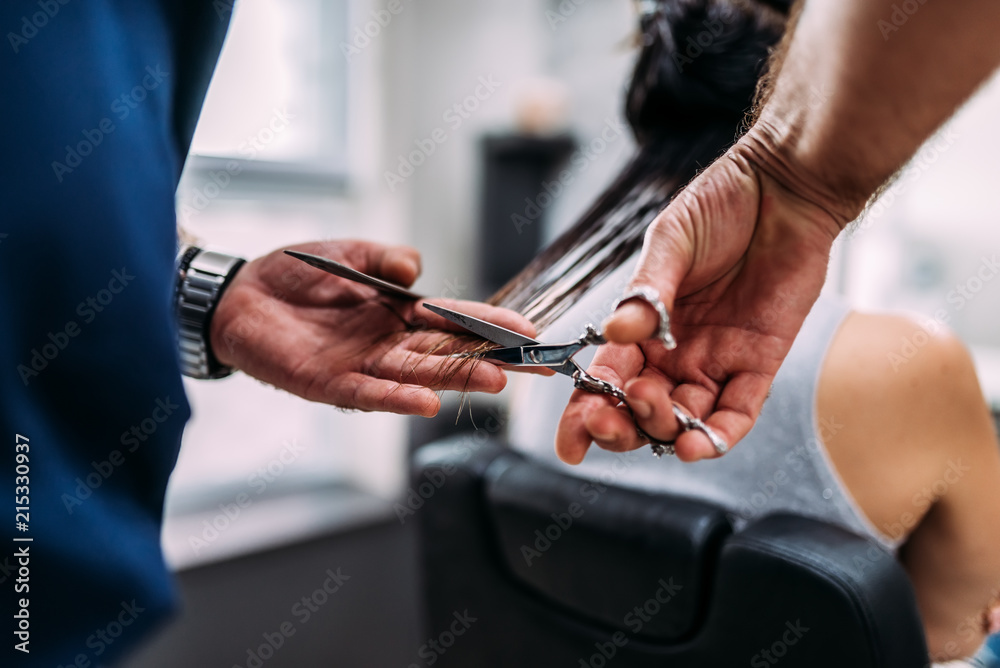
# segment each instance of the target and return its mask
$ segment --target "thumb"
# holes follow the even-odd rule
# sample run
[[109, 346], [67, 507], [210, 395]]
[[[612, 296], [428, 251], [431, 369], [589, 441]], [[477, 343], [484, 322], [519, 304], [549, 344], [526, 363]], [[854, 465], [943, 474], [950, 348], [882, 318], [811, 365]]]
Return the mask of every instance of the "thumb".
[[[677, 223], [675, 210], [682, 202], [676, 202], [662, 212], [647, 230], [638, 265], [630, 280], [626, 294], [639, 290], [645, 290], [664, 304], [668, 314], [673, 312], [674, 303], [680, 285], [691, 267], [693, 254], [693, 243], [686, 231], [688, 227]], [[637, 297], [625, 300], [603, 323], [603, 334], [607, 340], [618, 343], [637, 343], [653, 337], [658, 333], [660, 318], [655, 308], [647, 300]]]

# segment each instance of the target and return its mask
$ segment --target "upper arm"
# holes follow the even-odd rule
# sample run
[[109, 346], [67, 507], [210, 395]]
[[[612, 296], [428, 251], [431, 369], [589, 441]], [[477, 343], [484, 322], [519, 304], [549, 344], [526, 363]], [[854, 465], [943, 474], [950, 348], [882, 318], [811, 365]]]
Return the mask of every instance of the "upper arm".
[[824, 438], [836, 468], [861, 506], [883, 534], [909, 535], [900, 555], [914, 584], [933, 655], [968, 656], [982, 640], [981, 630], [969, 622], [980, 615], [1000, 581], [1000, 454], [993, 424], [968, 351], [956, 337], [942, 327], [929, 333], [907, 317], [851, 314], [836, 337], [826, 359], [817, 398], [821, 419], [824, 410], [835, 414], [843, 429]]
[[941, 449], [937, 472], [920, 490], [934, 502], [929, 511], [910, 537], [902, 551], [903, 562], [914, 583], [932, 648], [950, 658], [971, 655], [983, 640], [983, 613], [1000, 586], [1000, 451], [989, 412], [984, 400], [969, 354], [962, 345], [953, 339], [942, 343], [934, 355], [952, 370], [940, 389], [943, 411], [937, 418], [952, 435], [938, 444], [928, 443], [925, 447]]

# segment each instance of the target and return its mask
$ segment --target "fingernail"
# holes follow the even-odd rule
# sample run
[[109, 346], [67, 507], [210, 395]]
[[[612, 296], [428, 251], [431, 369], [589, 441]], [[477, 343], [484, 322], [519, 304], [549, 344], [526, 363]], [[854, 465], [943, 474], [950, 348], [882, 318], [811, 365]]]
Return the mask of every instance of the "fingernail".
[[653, 412], [651, 404], [646, 401], [638, 399], [629, 399], [628, 404], [634, 415], [641, 419], [647, 419], [651, 417]]
[[610, 432], [593, 432], [592, 435], [595, 440], [606, 442], [613, 442], [618, 439], [617, 434]]

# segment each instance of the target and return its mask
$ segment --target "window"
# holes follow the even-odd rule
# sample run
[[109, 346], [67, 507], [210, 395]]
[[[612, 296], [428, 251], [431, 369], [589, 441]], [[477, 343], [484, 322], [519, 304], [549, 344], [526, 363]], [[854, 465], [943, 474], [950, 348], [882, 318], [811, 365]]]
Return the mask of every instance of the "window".
[[242, 0], [235, 5], [229, 36], [221, 55], [191, 147], [194, 168], [200, 166], [207, 160], [238, 158], [244, 169], [282, 174], [289, 173], [334, 176], [342, 174], [346, 166], [347, 63], [336, 47], [346, 33], [347, 7], [346, 0]]
[[[210, 247], [251, 258], [291, 243], [334, 237], [354, 237], [379, 228], [361, 204], [345, 196], [348, 126], [348, 63], [338, 47], [346, 33], [347, 0], [241, 0], [235, 4], [230, 31], [209, 90], [176, 199], [180, 224]], [[329, 406], [310, 403], [238, 374], [222, 381], [185, 381], [193, 412], [168, 492], [162, 545], [169, 564], [176, 568], [224, 558], [392, 513], [388, 501], [403, 485], [406, 419], [396, 416], [344, 414]]]

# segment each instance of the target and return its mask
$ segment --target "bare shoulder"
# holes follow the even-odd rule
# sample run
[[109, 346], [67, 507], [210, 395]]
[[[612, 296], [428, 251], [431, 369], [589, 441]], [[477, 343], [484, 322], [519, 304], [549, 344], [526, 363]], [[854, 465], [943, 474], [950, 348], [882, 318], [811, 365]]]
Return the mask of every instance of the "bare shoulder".
[[832, 459], [863, 510], [883, 533], [906, 540], [899, 555], [914, 585], [930, 649], [935, 656], [956, 657], [970, 655], [982, 640], [981, 614], [996, 593], [1000, 575], [1000, 552], [997, 548], [996, 528], [1000, 523], [1000, 454], [992, 422], [969, 354], [963, 344], [945, 328], [897, 316], [853, 314], [844, 322], [824, 363], [817, 406], [850, 414], [843, 430], [827, 443]]
[[960, 340], [948, 328], [934, 321], [922, 322], [906, 316], [852, 312], [845, 320], [830, 347], [822, 369], [817, 395], [818, 416], [841, 428], [823, 438], [842, 478], [867, 514], [883, 532], [896, 536], [911, 530], [930, 507], [932, 499], [920, 499], [919, 492], [939, 478], [956, 458], [977, 459], [991, 443], [990, 419], [970, 355]]
[[973, 414], [979, 418], [988, 413], [971, 356], [962, 341], [946, 326], [936, 321], [898, 315], [852, 312], [846, 319], [831, 345], [823, 370], [833, 388], [862, 394], [856, 400], [876, 401], [881, 423], [893, 424], [907, 436], [916, 437], [926, 428], [953, 426]]

